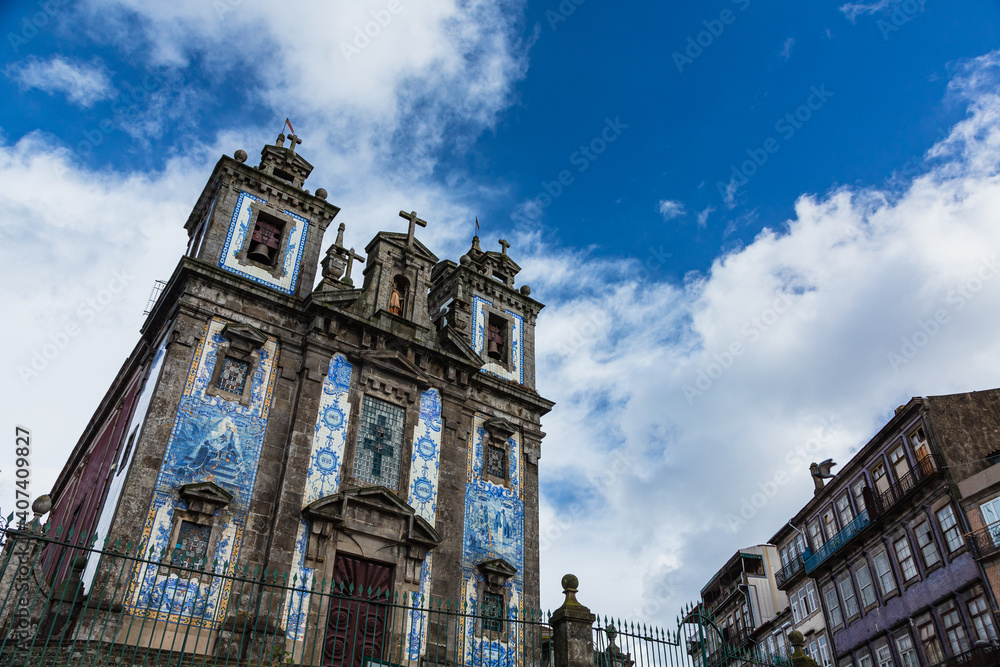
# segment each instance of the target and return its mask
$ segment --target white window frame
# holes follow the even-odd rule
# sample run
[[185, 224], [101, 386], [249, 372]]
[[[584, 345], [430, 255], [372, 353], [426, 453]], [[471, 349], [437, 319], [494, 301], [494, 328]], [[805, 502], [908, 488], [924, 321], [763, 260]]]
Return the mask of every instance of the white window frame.
[[[884, 597], [897, 590], [898, 586], [895, 580], [887, 550], [881, 549], [873, 555], [872, 560], [875, 567], [876, 578], [882, 595]], [[884, 566], [884, 570], [880, 566], [880, 562]]]
[[872, 578], [870, 568], [867, 561], [862, 560], [854, 571], [858, 583], [859, 593], [859, 597], [862, 607], [866, 609], [879, 601], [875, 589], [875, 584]]

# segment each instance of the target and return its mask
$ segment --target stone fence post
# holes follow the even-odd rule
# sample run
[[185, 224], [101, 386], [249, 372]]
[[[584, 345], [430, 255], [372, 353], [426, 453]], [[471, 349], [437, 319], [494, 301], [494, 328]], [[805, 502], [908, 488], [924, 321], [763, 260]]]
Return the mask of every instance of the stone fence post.
[[550, 621], [553, 631], [554, 667], [594, 667], [593, 624], [596, 619], [589, 609], [578, 602], [576, 598], [579, 583], [577, 577], [571, 574], [566, 574], [561, 581], [566, 596], [563, 605], [554, 612]]
[[805, 643], [804, 637], [800, 631], [794, 631], [788, 634], [789, 641], [793, 648], [791, 659], [793, 667], [819, 667], [817, 662], [803, 652], [803, 647]]

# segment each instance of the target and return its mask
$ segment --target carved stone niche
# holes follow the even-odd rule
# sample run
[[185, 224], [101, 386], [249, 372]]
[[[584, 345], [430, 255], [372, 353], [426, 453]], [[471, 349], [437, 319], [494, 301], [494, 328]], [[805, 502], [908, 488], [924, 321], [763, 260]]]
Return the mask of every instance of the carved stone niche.
[[509, 463], [504, 464], [503, 476], [493, 475], [487, 462], [490, 447], [502, 449], [504, 461], [509, 462], [510, 454], [508, 439], [517, 432], [517, 427], [505, 419], [493, 417], [484, 422], [484, 427], [487, 432], [487, 440], [484, 444], [482, 475], [484, 479], [509, 488], [511, 487]]
[[317, 579], [333, 580], [335, 558], [338, 553], [379, 562], [394, 566], [394, 589], [400, 593], [418, 590], [422, 565], [427, 553], [442, 542], [440, 534], [410, 506], [383, 486], [348, 490], [319, 499], [303, 509], [302, 514], [309, 524], [309, 534], [306, 556], [306, 567], [317, 569]]
[[483, 576], [487, 592], [497, 594], [502, 594], [506, 581], [517, 573], [517, 568], [512, 565], [502, 558], [496, 558], [477, 564], [477, 568]]
[[205, 548], [205, 553], [198, 556], [210, 559], [214, 556], [217, 542], [222, 528], [223, 518], [215, 516], [217, 512], [227, 506], [234, 496], [212, 482], [205, 481], [184, 485], [178, 491], [179, 497], [186, 503], [187, 509], [176, 508], [173, 514], [171, 535], [168, 553], [173, 553], [178, 544], [183, 523], [187, 522], [208, 528], [208, 537]]
[[[249, 405], [252, 399], [253, 379], [259, 364], [259, 350], [268, 342], [268, 337], [255, 327], [246, 324], [226, 323], [220, 335], [226, 340], [218, 346], [213, 373], [205, 393], [211, 396], [219, 396], [227, 400], [236, 401], [243, 405]], [[226, 356], [249, 364], [243, 394], [236, 394], [217, 387]]]

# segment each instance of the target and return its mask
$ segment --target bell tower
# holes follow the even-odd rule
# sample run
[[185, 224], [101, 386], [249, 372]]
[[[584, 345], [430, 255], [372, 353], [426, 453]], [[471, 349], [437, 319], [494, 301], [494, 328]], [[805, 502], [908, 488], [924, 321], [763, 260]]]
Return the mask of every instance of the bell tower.
[[[326, 201], [327, 191], [321, 187], [313, 194], [303, 186], [314, 167], [295, 151], [302, 140], [295, 135], [280, 134], [274, 145], [265, 145], [261, 152], [261, 163], [255, 168], [246, 165], [247, 155], [243, 150], [236, 151], [233, 158], [223, 157], [219, 162], [185, 225], [189, 235], [187, 256], [217, 266], [227, 272], [291, 296], [303, 296], [311, 292], [324, 231], [340, 210]], [[286, 138], [291, 145], [285, 147]]]

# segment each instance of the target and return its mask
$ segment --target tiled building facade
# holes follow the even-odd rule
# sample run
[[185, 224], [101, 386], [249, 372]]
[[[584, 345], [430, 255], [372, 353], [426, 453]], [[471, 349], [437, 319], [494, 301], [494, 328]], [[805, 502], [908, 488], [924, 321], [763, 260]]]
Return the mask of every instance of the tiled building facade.
[[[459, 263], [439, 259], [415, 237], [415, 228], [428, 223], [402, 211], [404, 232], [379, 232], [365, 248], [365, 258], [343, 244], [344, 225], [320, 262], [322, 235], [340, 210], [326, 201], [327, 191], [304, 189], [312, 167], [282, 137], [262, 150], [260, 166], [250, 167], [245, 152], [220, 159], [186, 223], [189, 246], [145, 323], [139, 340], [54, 485], [51, 525], [73, 525], [78, 535], [97, 532], [99, 543], [138, 541], [138, 552], [150, 561], [169, 553], [181, 565], [208, 563], [225, 576], [244, 568], [268, 568], [308, 587], [319, 580], [383, 586], [399, 592], [438, 596], [512, 617], [538, 605], [538, 467], [542, 436], [539, 419], [553, 407], [534, 390], [534, 323], [542, 305], [513, 283], [519, 270], [503, 241], [497, 251], [482, 251], [477, 237]], [[198, 626], [198, 652], [211, 652], [214, 633], [241, 613], [225, 586], [204, 586], [167, 569], [137, 564], [118, 603], [127, 615], [152, 616], [156, 623], [136, 623], [143, 636], [125, 633], [116, 639], [129, 643], [168, 642]], [[290, 652], [307, 642], [324, 612], [317, 596], [289, 591], [279, 625]], [[486, 645], [467, 626], [448, 649], [468, 659], [486, 654], [493, 662], [522, 650], [515, 629]], [[82, 577], [88, 593], [108, 574], [93, 557]], [[429, 638], [415, 630], [406, 649], [409, 659], [420, 658]], [[183, 614], [173, 614], [173, 598], [184, 599]], [[352, 282], [363, 261], [363, 285]]]

